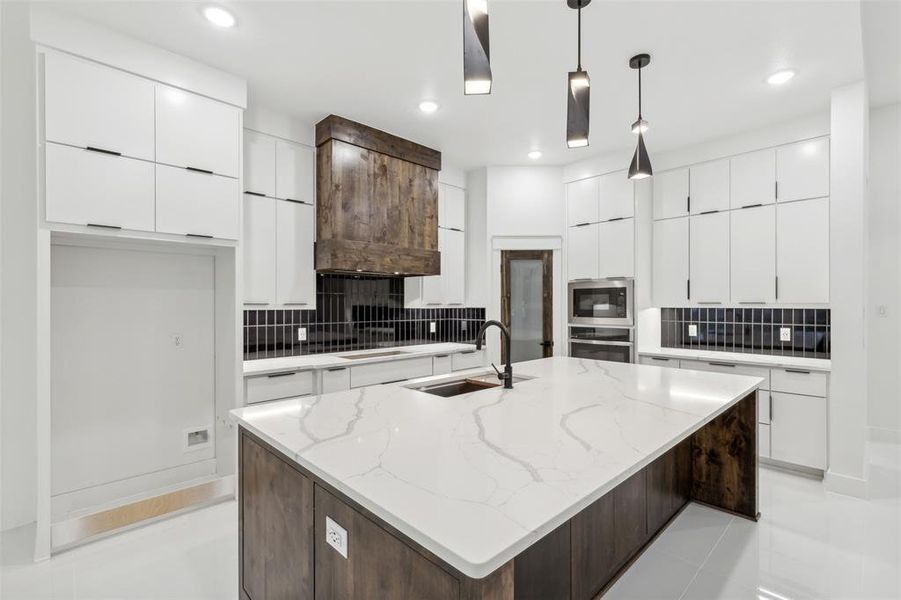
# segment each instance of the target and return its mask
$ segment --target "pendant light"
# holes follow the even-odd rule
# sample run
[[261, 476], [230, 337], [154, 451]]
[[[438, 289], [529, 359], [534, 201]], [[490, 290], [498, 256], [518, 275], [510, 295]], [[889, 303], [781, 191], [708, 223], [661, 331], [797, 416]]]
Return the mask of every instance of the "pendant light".
[[643, 134], [647, 129], [647, 122], [642, 118], [641, 107], [641, 69], [647, 66], [650, 62], [650, 55], [646, 54], [639, 54], [631, 58], [628, 65], [633, 69], [638, 70], [638, 118], [632, 125], [632, 131], [638, 135], [638, 144], [629, 169], [628, 177], [633, 180], [646, 178], [652, 176], [653, 172], [643, 138]]
[[571, 8], [577, 10], [577, 43], [578, 47], [577, 62], [577, 70], [568, 73], [567, 97], [567, 135], [566, 140], [568, 148], [584, 147], [589, 145], [589, 116], [590, 94], [590, 80], [587, 71], [583, 70], [581, 64], [581, 9], [589, 4], [591, 0], [567, 0], [567, 5]]
[[489, 26], [487, 0], [463, 0], [463, 35], [464, 61], [464, 95], [479, 95], [490, 94], [492, 81], [489, 47]]

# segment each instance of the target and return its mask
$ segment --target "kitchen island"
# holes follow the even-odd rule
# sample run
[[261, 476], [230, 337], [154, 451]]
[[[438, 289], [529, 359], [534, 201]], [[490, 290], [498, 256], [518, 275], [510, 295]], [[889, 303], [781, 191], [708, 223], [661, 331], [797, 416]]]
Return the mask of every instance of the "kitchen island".
[[449, 397], [435, 395], [442, 382], [461, 379], [461, 374], [281, 401], [232, 411], [240, 427], [240, 595], [244, 599], [301, 598], [591, 598], [606, 589], [668, 522], [691, 500], [757, 519], [756, 391], [759, 378], [558, 357], [515, 364], [515, 388], [484, 387], [477, 382], [459, 388], [478, 390]]

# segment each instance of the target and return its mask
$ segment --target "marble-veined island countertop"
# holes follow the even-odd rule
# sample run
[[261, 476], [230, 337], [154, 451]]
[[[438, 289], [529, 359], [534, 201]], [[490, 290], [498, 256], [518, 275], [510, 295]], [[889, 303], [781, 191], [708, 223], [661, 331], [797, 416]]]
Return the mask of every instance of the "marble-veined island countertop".
[[404, 387], [411, 384], [379, 385], [330, 394], [279, 401], [232, 411], [233, 418], [243, 427], [463, 573], [474, 578], [485, 577], [752, 392], [762, 380], [752, 377], [558, 357], [515, 364], [513, 374], [532, 377], [509, 390], [497, 387], [447, 399]]

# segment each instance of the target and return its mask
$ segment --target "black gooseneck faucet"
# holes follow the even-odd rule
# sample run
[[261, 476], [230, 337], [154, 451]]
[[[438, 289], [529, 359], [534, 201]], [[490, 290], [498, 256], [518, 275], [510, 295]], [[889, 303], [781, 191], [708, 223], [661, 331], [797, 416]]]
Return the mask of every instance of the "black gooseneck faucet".
[[481, 327], [476, 336], [476, 346], [477, 350], [481, 350], [486, 330], [491, 326], [495, 326], [499, 328], [502, 334], [503, 340], [504, 354], [506, 358], [506, 363], [502, 374], [492, 362], [492, 366], [497, 373], [498, 378], [504, 383], [504, 388], [509, 389], [513, 389], [513, 374], [511, 362], [511, 350], [510, 346], [511, 342], [510, 333], [508, 328], [500, 322], [496, 320], [487, 320]]

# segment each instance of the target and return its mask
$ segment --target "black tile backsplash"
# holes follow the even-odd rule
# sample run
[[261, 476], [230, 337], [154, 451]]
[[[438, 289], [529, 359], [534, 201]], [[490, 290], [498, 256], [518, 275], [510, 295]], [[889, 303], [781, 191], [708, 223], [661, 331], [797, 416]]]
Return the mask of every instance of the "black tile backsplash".
[[[661, 313], [661, 346], [667, 348], [753, 353], [828, 359], [831, 353], [830, 340], [831, 317], [829, 309], [731, 308], [662, 308]], [[780, 330], [783, 326], [791, 329], [791, 341], [785, 342], [780, 341]], [[689, 325], [697, 325], [697, 336], [689, 336]]]
[[[318, 275], [317, 280], [317, 310], [244, 310], [244, 360], [443, 342], [473, 342], [476, 333], [485, 319], [485, 308], [404, 308], [404, 283], [402, 278], [332, 275]], [[306, 341], [298, 341], [297, 327], [306, 327]], [[429, 324], [433, 320], [436, 324], [436, 333], [429, 333]]]

